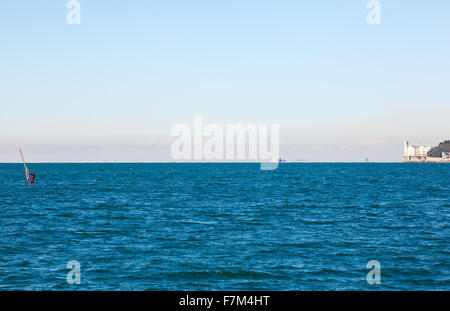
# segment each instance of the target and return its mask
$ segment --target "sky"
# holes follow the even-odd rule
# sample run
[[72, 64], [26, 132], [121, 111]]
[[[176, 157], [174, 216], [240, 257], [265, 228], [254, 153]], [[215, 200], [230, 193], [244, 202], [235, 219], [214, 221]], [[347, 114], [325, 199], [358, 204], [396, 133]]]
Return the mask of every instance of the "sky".
[[405, 138], [416, 144], [435, 145], [450, 137], [450, 0], [415, 1], [399, 0], [381, 0], [381, 25], [367, 24], [367, 0], [330, 0], [312, 1], [290, 0], [232, 0], [222, 1], [200, 0], [137, 0], [133, 1], [81, 0], [81, 21], [79, 25], [66, 23], [67, 0], [1, 1], [0, 8], [0, 162], [20, 162], [18, 147], [22, 148], [28, 162], [138, 162], [171, 161], [171, 128], [178, 123], [193, 124], [194, 116], [202, 116], [204, 123], [280, 124], [280, 154], [288, 160], [334, 161], [401, 161]]

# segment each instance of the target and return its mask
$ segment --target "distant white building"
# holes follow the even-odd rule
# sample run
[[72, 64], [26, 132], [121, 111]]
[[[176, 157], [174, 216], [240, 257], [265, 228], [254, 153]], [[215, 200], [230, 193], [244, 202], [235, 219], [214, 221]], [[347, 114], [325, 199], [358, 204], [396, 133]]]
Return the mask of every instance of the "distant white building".
[[450, 152], [442, 152], [442, 158], [445, 159], [450, 159]]
[[411, 144], [410, 143], [409, 141], [405, 141], [404, 144], [404, 157], [426, 157], [431, 148], [430, 146], [415, 146]]

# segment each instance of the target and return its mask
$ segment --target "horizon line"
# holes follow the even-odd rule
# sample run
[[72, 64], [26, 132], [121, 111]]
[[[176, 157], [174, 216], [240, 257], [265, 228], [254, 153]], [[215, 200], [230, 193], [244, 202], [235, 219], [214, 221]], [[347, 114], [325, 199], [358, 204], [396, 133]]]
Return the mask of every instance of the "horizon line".
[[[57, 161], [53, 162], [25, 162], [31, 164], [246, 164], [246, 163], [250, 164], [273, 163], [285, 164], [296, 163], [300, 164], [313, 163], [405, 163], [401, 161], [335, 161], [297, 161], [275, 162], [248, 161], [191, 161], [187, 162], [175, 161], [148, 161], [150, 162], [134, 161], [129, 162], [125, 161], [87, 161], [83, 162], [65, 161]], [[19, 164], [23, 165], [23, 162], [0, 162], [0, 164]]]

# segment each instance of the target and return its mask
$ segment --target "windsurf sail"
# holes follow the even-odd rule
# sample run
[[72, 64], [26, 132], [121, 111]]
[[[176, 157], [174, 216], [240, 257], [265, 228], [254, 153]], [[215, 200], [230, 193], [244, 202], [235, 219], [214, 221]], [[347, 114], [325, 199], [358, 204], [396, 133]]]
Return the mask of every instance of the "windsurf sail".
[[27, 181], [28, 185], [30, 181], [30, 174], [24, 159], [23, 154], [21, 149], [19, 149], [21, 156], [24, 166], [25, 170], [25, 174]]

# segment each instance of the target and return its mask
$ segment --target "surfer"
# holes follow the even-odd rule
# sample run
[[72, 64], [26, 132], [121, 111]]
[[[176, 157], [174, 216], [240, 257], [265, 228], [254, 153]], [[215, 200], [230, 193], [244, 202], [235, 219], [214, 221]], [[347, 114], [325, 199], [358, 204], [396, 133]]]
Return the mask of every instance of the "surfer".
[[[30, 173], [25, 162], [22, 151], [23, 150], [19, 149], [20, 153], [24, 166], [25, 171], [25, 175], [27, 182], [28, 185], [30, 182]], [[31, 183], [34, 183], [34, 173], [33, 176], [33, 182]]]
[[34, 184], [35, 174], [36, 173], [32, 173], [31, 175], [30, 173], [31, 179], [31, 180], [30, 184]]

